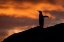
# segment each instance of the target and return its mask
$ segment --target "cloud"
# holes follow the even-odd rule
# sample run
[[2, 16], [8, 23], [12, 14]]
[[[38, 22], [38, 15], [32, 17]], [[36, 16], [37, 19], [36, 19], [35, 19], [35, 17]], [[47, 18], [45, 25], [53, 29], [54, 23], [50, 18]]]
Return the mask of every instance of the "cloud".
[[0, 16], [0, 29], [13, 29], [15, 27], [23, 27], [28, 26], [37, 25], [38, 23], [38, 19], [32, 19], [27, 17], [17, 18], [11, 17], [4, 15], [2, 16]]
[[37, 3], [48, 3], [55, 4], [55, 0], [50, 1], [52, 0], [13, 0], [14, 2], [19, 3], [26, 2]]
[[4, 30], [0, 30], [0, 36], [7, 36], [8, 35], [8, 31]]
[[[16, 18], [13, 16], [1, 15], [0, 16], [0, 30], [11, 30], [16, 28], [23, 30], [31, 28], [33, 26], [38, 26], [39, 24], [38, 19], [33, 19], [29, 17], [24, 16], [20, 18], [18, 18], [20, 17]], [[46, 19], [45, 17], [45, 23], [44, 27], [45, 27], [49, 26], [52, 22], [51, 21], [55, 22], [51, 19], [49, 18]], [[54, 24], [53, 23], [53, 25], [54, 25]], [[19, 27], [20, 27], [21, 28], [19, 28]]]
[[[0, 28], [1, 30], [10, 30], [10, 29], [14, 29], [15, 27], [21, 27], [21, 29], [25, 30], [24, 29], [28, 29], [28, 28], [31, 28], [31, 26], [38, 26], [39, 23], [38, 23], [38, 19], [37, 18], [35, 19], [34, 18], [31, 18], [27, 16], [24, 16], [20, 18], [18, 17], [18, 18], [15, 18], [14, 16], [0, 15]], [[61, 20], [60, 19], [64, 18], [64, 12], [61, 12], [61, 11], [49, 11], [49, 10], [46, 10], [44, 11], [45, 14], [48, 14], [48, 13], [51, 14], [51, 16], [57, 17], [54, 20], [52, 20], [52, 17], [48, 18], [47, 19], [45, 18], [45, 27], [49, 26], [51, 23], [53, 26], [54, 24], [61, 23]], [[26, 28], [24, 28], [25, 26]], [[52, 22], [51, 22], [52, 21]]]
[[0, 42], [5, 38], [6, 38], [7, 34], [8, 36], [8, 31], [2, 30], [0, 30]]
[[[32, 5], [32, 4], [35, 5], [35, 4], [40, 4], [40, 3], [50, 3], [50, 4], [55, 4], [56, 3], [55, 0], [52, 0], [52, 1], [51, 0], [0, 0], [0, 8], [4, 8], [5, 10], [6, 8], [12, 7], [16, 9], [28, 9], [28, 8], [31, 8], [32, 6], [30, 7], [30, 5]], [[29, 3], [29, 4], [26, 4]], [[24, 4], [25, 4], [25, 7]], [[26, 2], [28, 2], [26, 3]], [[31, 4], [31, 3], [33, 3]], [[29, 5], [30, 4], [30, 5]], [[29, 5], [29, 6], [28, 5]]]
[[[60, 8], [61, 9], [61, 7], [63, 7], [64, 5], [62, 5], [61, 3], [64, 3], [62, 2], [63, 0], [61, 0], [61, 2], [58, 0], [58, 3], [57, 0], [5, 0], [5, 1], [4, 0], [0, 0], [1, 3], [4, 3], [2, 5], [0, 5], [0, 9], [13, 9], [12, 11], [16, 9], [19, 9], [19, 10], [29, 10], [30, 8], [31, 10], [42, 10], [42, 7], [43, 9], [51, 9], [51, 8], [53, 9], [57, 9], [56, 7]], [[53, 6], [54, 8], [52, 8]], [[61, 7], [58, 6], [61, 6]], [[56, 5], [56, 4], [58, 4]], [[56, 7], [55, 7], [56, 6]]]
[[[50, 15], [57, 17], [53, 20], [48, 20], [50, 24], [52, 26], [60, 23], [64, 23], [63, 19], [64, 21], [64, 11], [57, 10], [59, 11], [55, 10], [51, 10], [53, 11], [47, 10], [42, 11], [46, 14], [52, 14]], [[48, 23], [48, 22], [45, 22], [45, 24]], [[46, 19], [45, 21], [47, 21]], [[52, 22], [51, 23], [51, 21], [52, 21]]]
[[[34, 8], [35, 6], [37, 6], [36, 9], [39, 6], [39, 3], [43, 8], [45, 4], [45, 7], [46, 7], [46, 4], [48, 6], [50, 4], [51, 5], [50, 8], [52, 5], [57, 5], [57, 6], [60, 5], [60, 6], [64, 7], [63, 3], [64, 1], [63, 0], [0, 0], [0, 6], [1, 8], [10, 8], [11, 7], [11, 8], [15, 8], [15, 9], [31, 9]], [[41, 4], [42, 4], [42, 5]], [[38, 5], [38, 6], [37, 5]]]
[[55, 4], [57, 2], [54, 0], [0, 0], [0, 4], [7, 4], [5, 3], [13, 2], [19, 4], [24, 2], [35, 3], [48, 3]]
[[52, 4], [56, 4], [60, 2], [60, 4], [62, 4], [64, 0], [0, 0], [0, 4], [2, 4], [11, 3], [9, 2], [16, 4], [14, 3], [19, 4], [26, 2], [35, 4], [38, 3], [36, 4], [43, 3], [47, 3]]
[[8, 9], [8, 6], [6, 6], [0, 5], [0, 9]]
[[61, 11], [57, 10], [59, 11], [54, 10], [50, 11], [48, 10], [44, 10], [45, 13], [48, 13], [56, 17], [56, 20], [61, 20], [59, 19], [64, 18], [64, 11]]
[[6, 4], [8, 1], [9, 0], [0, 0], [0, 4]]

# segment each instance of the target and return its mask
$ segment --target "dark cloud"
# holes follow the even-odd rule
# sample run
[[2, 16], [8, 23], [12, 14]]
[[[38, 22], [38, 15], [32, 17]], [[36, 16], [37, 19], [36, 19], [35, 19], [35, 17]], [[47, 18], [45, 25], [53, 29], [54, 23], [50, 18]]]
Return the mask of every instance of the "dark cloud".
[[21, 3], [25, 2], [36, 3], [50, 3], [55, 4], [57, 2], [54, 0], [0, 0], [0, 4], [5, 4], [9, 2]]
[[38, 25], [38, 19], [32, 19], [24, 16], [23, 18], [17, 18], [11, 17], [4, 15], [2, 16], [0, 16], [0, 29], [13, 29], [15, 27], [23, 27], [27, 26]]
[[46, 24], [44, 26], [45, 28], [51, 26], [53, 26], [57, 24], [61, 23], [63, 22], [59, 19], [60, 20], [52, 20], [49, 18], [47, 19], [46, 17], [45, 20], [44, 24]]
[[55, 4], [57, 2], [54, 0], [13, 0], [14, 2], [19, 3], [26, 2], [37, 3], [48, 3]]
[[8, 31], [6, 30], [0, 30], [0, 36], [7, 36], [8, 35]]
[[44, 10], [45, 13], [49, 13], [54, 16], [56, 16], [56, 20], [61, 20], [59, 19], [64, 18], [64, 11], [58, 11], [54, 10], [50, 11], [48, 10]]
[[6, 9], [10, 7], [6, 6], [9, 4], [13, 6], [13, 8], [18, 9], [28, 9], [32, 7], [33, 6], [27, 6], [29, 5], [25, 6], [24, 6], [23, 2], [27, 2], [31, 4], [32, 3], [33, 4], [46, 3], [55, 4], [57, 2], [54, 0], [50, 1], [52, 0], [0, 0], [0, 8], [2, 9]]
[[[36, 25], [34, 26], [38, 26], [39, 22], [38, 24], [38, 19], [34, 19], [24, 16], [21, 18], [14, 18], [14, 16], [12, 17], [4, 15], [1, 15], [0, 18], [0, 29], [3, 30], [7, 30], [14, 29], [16, 27], [21, 27], [21, 29], [24, 29], [22, 30], [27, 29], [32, 27], [30, 26]], [[46, 20], [45, 18], [45, 23], [44, 27], [45, 27], [49, 26], [52, 22], [50, 21], [54, 21], [49, 18], [47, 18]], [[27, 26], [27, 28], [23, 28], [26, 26]], [[19, 29], [19, 28], [18, 28], [18, 29]]]
[[0, 5], [0, 9], [7, 9], [9, 7], [7, 6]]
[[[7, 6], [6, 5], [9, 4], [13, 6], [14, 8], [19, 9], [26, 9], [30, 8], [27, 4], [26, 8], [25, 6], [22, 5], [24, 5], [23, 2], [27, 2], [31, 4], [31, 3], [35, 5], [36, 4], [42, 3], [43, 4], [47, 3], [48, 5], [48, 3], [54, 5], [58, 4], [64, 7], [63, 2], [63, 0], [61, 0], [61, 2], [58, 0], [0, 0], [0, 6], [0, 8], [7, 8]], [[4, 6], [1, 6], [1, 5], [5, 5]], [[31, 5], [31, 7], [32, 7], [32, 6]]]
[[[0, 6], [1, 4], [8, 4], [9, 2], [10, 4], [14, 5], [14, 4], [19, 4], [19, 5], [22, 4], [23, 2], [33, 3], [33, 4], [46, 3], [48, 4], [49, 3], [49, 4], [59, 4], [59, 5], [63, 5], [64, 2], [64, 0], [0, 0]], [[10, 2], [11, 2], [11, 3]]]
[[[36, 25], [34, 26], [38, 26], [38, 19], [34, 19], [24, 16], [21, 18], [14, 18], [14, 16], [10, 17], [11, 16], [1, 15], [0, 16], [0, 30], [7, 30], [14, 29], [16, 27], [22, 27], [20, 28], [24, 30], [25, 29], [31, 28], [31, 26]], [[45, 18], [45, 23], [44, 27], [46, 27], [52, 24], [53, 25], [54, 25], [61, 22], [60, 19], [64, 17], [63, 13], [64, 13], [64, 12], [59, 12], [53, 11], [44, 11], [45, 13], [49, 13], [57, 17], [55, 20], [51, 20], [50, 18]], [[29, 26], [27, 28], [23, 28], [26, 26]], [[61, 14], [62, 14], [62, 15], [61, 16]], [[52, 21], [52, 22], [51, 23], [51, 21]]]
[[0, 4], [6, 4], [8, 1], [9, 0], [0, 0]]

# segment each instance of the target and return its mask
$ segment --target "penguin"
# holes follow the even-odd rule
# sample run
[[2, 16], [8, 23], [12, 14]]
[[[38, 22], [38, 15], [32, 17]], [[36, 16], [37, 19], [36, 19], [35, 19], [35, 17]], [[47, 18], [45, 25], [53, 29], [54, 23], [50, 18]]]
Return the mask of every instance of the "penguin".
[[44, 26], [44, 18], [49, 16], [43, 16], [42, 12], [41, 11], [37, 11], [39, 12], [39, 26], [42, 27]]

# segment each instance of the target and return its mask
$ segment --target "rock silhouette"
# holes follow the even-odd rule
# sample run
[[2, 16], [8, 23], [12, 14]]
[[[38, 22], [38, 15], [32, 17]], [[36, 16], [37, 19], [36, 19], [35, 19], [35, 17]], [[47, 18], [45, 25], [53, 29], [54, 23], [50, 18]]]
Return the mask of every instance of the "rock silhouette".
[[64, 42], [64, 23], [60, 23], [62, 24], [58, 24], [54, 26], [48, 27], [45, 29], [40, 26], [35, 27], [22, 32], [21, 32], [11, 35], [2, 41], [3, 42]]
[[42, 12], [41, 11], [37, 11], [39, 12], [39, 24], [42, 28], [44, 25], [44, 18], [49, 16], [43, 16]]

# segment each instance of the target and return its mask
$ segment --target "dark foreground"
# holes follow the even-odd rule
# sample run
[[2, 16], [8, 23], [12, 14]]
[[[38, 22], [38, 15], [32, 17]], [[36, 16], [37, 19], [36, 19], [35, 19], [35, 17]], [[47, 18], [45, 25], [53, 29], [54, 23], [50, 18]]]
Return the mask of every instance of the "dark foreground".
[[2, 42], [64, 42], [64, 23], [60, 23], [62, 24], [58, 24], [54, 26], [48, 27], [46, 29], [42, 28], [39, 26], [33, 28], [19, 33], [15, 34], [12, 35], [3, 40]]

